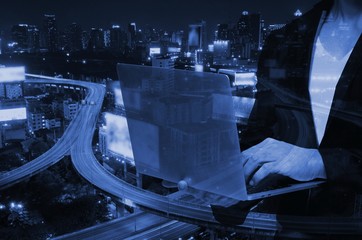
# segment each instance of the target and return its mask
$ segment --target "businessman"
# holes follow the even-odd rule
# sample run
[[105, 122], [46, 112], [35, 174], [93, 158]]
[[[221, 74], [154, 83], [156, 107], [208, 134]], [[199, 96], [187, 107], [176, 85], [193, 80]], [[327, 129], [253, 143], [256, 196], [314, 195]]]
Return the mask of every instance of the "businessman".
[[[326, 184], [321, 188], [288, 194], [264, 200], [281, 216], [285, 214], [296, 215], [351, 216], [354, 212], [355, 204], [358, 194], [362, 192], [362, 13], [362, 0], [321, 0], [313, 9], [284, 27], [271, 33], [264, 46], [258, 64], [258, 92], [255, 105], [250, 118], [248, 132], [258, 135], [259, 139], [253, 146], [242, 152], [246, 180], [252, 185], [256, 185], [270, 174], [277, 173], [299, 181], [307, 181], [317, 179], [326, 179]], [[283, 226], [283, 220], [280, 216], [279, 220]]]
[[[362, 78], [361, 74], [362, 50], [362, 42], [360, 38], [362, 30], [362, 1], [348, 0], [325, 0], [320, 3], [309, 13], [287, 26], [281, 31], [272, 33], [262, 52], [259, 63], [258, 74], [259, 84], [271, 89], [274, 96], [266, 98], [268, 102], [264, 103], [262, 98], [257, 104], [251, 120], [260, 121], [258, 114], [264, 115], [264, 121], [269, 123], [268, 127], [273, 128], [271, 137], [259, 144], [243, 152], [243, 159], [245, 163], [245, 177], [250, 180], [250, 184], [256, 184], [270, 173], [279, 173], [299, 181], [305, 181], [322, 178], [328, 181], [360, 188], [362, 183], [361, 165], [362, 137]], [[299, 129], [283, 129], [289, 125], [289, 121], [300, 121]], [[261, 112], [267, 110], [268, 114]]]

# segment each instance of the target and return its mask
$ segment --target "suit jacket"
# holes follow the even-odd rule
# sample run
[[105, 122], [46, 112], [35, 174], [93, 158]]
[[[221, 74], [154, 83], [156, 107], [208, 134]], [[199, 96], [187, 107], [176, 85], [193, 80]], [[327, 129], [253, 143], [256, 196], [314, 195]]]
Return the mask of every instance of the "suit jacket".
[[[351, 54], [342, 73], [336, 88], [324, 136], [320, 145], [318, 147], [314, 125], [308, 86], [314, 42], [323, 17], [330, 10], [333, 1], [322, 1], [306, 14], [282, 28], [271, 33], [265, 44], [259, 60], [257, 76], [258, 76], [256, 103], [249, 120], [249, 132], [257, 133], [260, 141], [267, 137], [271, 137], [306, 148], [317, 148], [323, 159], [327, 175], [327, 184], [324, 188], [315, 190], [309, 198], [316, 199], [315, 204], [311, 204], [313, 210], [318, 212], [321, 208], [335, 208], [335, 205], [341, 205], [344, 209], [336, 210], [348, 215], [353, 212], [355, 193], [362, 191], [362, 38], [361, 35]], [[300, 193], [296, 193], [295, 198], [304, 200], [309, 197], [302, 197]], [[330, 209], [323, 211], [331, 213]], [[329, 206], [325, 201], [330, 202]]]

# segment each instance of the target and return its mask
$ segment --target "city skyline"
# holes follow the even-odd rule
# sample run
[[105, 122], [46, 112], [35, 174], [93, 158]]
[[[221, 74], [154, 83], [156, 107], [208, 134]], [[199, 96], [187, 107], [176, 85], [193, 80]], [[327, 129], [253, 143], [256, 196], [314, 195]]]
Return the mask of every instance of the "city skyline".
[[[360, 77], [361, 36], [343, 59], [339, 59], [339, 50], [346, 50], [354, 36], [345, 33], [361, 34], [362, 30], [353, 31], [356, 25], [338, 23], [339, 18], [331, 20], [339, 2], [330, 0], [182, 0], [123, 0], [54, 1], [13, 0], [3, 4], [0, 18], [0, 239], [169, 239], [272, 240], [281, 238], [296, 239], [361, 239], [362, 233], [362, 145], [362, 103]], [[356, 10], [356, 20], [362, 15]]]
[[154, 1], [137, 0], [131, 2], [107, 1], [107, 4], [94, 0], [88, 1], [86, 6], [83, 2], [71, 2], [67, 0], [60, 2], [30, 2], [22, 0], [16, 0], [7, 3], [4, 9], [8, 9], [0, 15], [0, 29], [5, 31], [10, 29], [13, 25], [22, 23], [29, 24], [34, 24], [43, 27], [43, 14], [55, 14], [57, 19], [58, 28], [62, 29], [74, 22], [80, 24], [84, 30], [88, 30], [93, 27], [106, 28], [114, 24], [119, 24], [122, 28], [126, 28], [127, 24], [131, 22], [135, 22], [142, 27], [148, 24], [155, 27], [164, 29], [168, 31], [183, 29], [187, 28], [188, 24], [205, 20], [209, 30], [215, 28], [218, 23], [227, 23], [236, 21], [244, 10], [253, 13], [261, 13], [262, 17], [268, 24], [277, 23], [285, 23], [292, 19], [294, 13], [298, 8], [303, 13], [310, 9], [319, 0], [304, 1], [300, 0], [294, 1], [281, 0], [273, 1], [273, 3], [263, 0], [252, 1], [248, 0], [230, 0], [226, 2], [218, 1], [197, 1], [185, 0], [181, 4], [173, 0], [164, 2], [160, 0]]

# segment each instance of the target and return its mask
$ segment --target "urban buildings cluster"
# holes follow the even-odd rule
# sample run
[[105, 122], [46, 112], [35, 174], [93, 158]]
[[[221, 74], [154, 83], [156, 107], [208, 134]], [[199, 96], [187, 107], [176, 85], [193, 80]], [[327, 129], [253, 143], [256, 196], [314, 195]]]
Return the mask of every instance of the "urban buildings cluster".
[[[71, 98], [71, 94], [65, 92], [75, 93], [75, 95], [82, 94], [81, 88], [76, 89], [71, 86], [62, 86], [47, 84], [36, 84], [31, 88], [38, 89], [36, 96], [28, 93], [29, 87], [24, 83], [25, 77], [25, 67], [0, 67], [0, 68], [0, 149], [6, 146], [6, 144], [16, 141], [23, 141], [35, 136], [37, 131], [42, 130], [52, 130], [48, 137], [55, 142], [62, 131], [75, 116], [79, 108], [79, 102]], [[59, 99], [57, 95], [67, 96], [67, 99]], [[49, 98], [49, 92], [54, 95]]]
[[[208, 68], [213, 65], [224, 65], [240, 66], [246, 63], [255, 62], [262, 47], [265, 39], [269, 32], [285, 25], [281, 24], [266, 25], [260, 13], [251, 13], [243, 11], [235, 23], [219, 23], [211, 34], [209, 30], [213, 27], [208, 25], [205, 21], [189, 24], [188, 29], [170, 32], [152, 27], [148, 25], [141, 29], [134, 21], [124, 26], [114, 24], [107, 28], [92, 28], [88, 30], [83, 29], [78, 23], [72, 23], [66, 26], [64, 30], [59, 29], [56, 16], [51, 14], [43, 14], [43, 24], [39, 26], [24, 23], [12, 25], [10, 32], [2, 31], [0, 38], [0, 54], [27, 53], [46, 53], [63, 52], [67, 53], [81, 51], [99, 52], [110, 51], [115, 53], [135, 55], [140, 62], [151, 62], [153, 57], [166, 56], [179, 59], [186, 69], [194, 67], [198, 70]], [[298, 11], [295, 14], [296, 18], [302, 14]]]
[[[205, 21], [189, 24], [188, 29], [170, 32], [147, 26], [141, 28], [135, 23], [130, 23], [123, 27], [115, 24], [106, 29], [100, 28], [92, 28], [88, 31], [84, 30], [78, 23], [71, 23], [63, 30], [59, 30], [56, 16], [51, 14], [43, 14], [43, 24], [39, 26], [24, 23], [12, 25], [9, 33], [2, 31], [0, 37], [0, 54], [49, 54], [62, 52], [68, 55], [74, 52], [113, 52], [123, 54], [133, 54], [138, 56], [139, 62], [145, 62], [150, 65], [165, 68], [176, 68], [189, 69], [197, 71], [218, 71], [228, 74], [234, 86], [241, 78], [244, 82], [246, 75], [238, 76], [243, 72], [255, 72], [255, 64], [265, 39], [269, 32], [282, 27], [285, 24], [266, 25], [260, 13], [251, 13], [243, 11], [235, 23], [227, 23], [218, 24], [211, 35]], [[25, 139], [27, 135], [42, 129], [60, 129], [64, 121], [71, 121], [79, 107], [78, 102], [71, 99], [65, 99], [61, 102], [55, 100], [46, 107], [39, 104], [39, 99], [24, 98], [24, 68], [14, 68], [13, 76], [18, 76], [9, 82], [8, 75], [4, 76], [7, 80], [0, 83], [1, 110], [8, 119], [1, 119], [0, 146], [10, 140], [9, 136], [19, 139]], [[12, 68], [2, 68], [1, 72], [7, 73]], [[301, 13], [297, 11], [294, 16], [299, 17]], [[86, 63], [88, 59], [83, 59], [82, 64]], [[5, 115], [5, 110], [12, 113]], [[227, 68], [234, 69], [230, 72]], [[254, 85], [255, 79], [251, 79]]]

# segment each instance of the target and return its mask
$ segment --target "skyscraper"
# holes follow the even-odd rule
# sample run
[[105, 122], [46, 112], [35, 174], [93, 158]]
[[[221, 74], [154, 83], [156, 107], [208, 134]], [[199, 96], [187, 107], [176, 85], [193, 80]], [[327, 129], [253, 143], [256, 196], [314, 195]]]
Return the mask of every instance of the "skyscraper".
[[11, 41], [12, 39], [11, 45], [12, 51], [21, 52], [37, 52], [39, 49], [39, 41], [40, 33], [38, 27], [34, 25], [22, 24], [17, 24], [12, 27], [11, 32]]
[[136, 31], [137, 33], [136, 23], [133, 22], [128, 25], [128, 34], [127, 32], [128, 38], [128, 46], [130, 47], [134, 47], [136, 43]]
[[258, 13], [250, 14], [246, 11], [243, 11], [236, 26], [235, 33], [236, 41], [240, 43], [249, 40], [252, 45], [250, 49], [257, 50], [261, 47], [262, 38], [261, 40], [261, 15]]
[[172, 33], [171, 41], [178, 44], [181, 47], [183, 43], [184, 33], [184, 31], [180, 30]]
[[94, 50], [98, 50], [103, 49], [105, 45], [104, 44], [104, 36], [103, 29], [99, 28], [92, 28], [91, 30], [90, 37], [88, 45], [88, 49]]
[[190, 24], [189, 27], [188, 43], [189, 51], [194, 51], [197, 49], [201, 49], [206, 50], [207, 48], [206, 29], [206, 22], [204, 21], [200, 22], [202, 23]]
[[82, 29], [80, 25], [76, 23], [73, 23], [67, 27], [66, 35], [67, 37], [67, 47], [68, 47], [70, 51], [78, 51], [82, 49]]
[[105, 48], [110, 48], [111, 42], [110, 44], [111, 40], [110, 38], [111, 32], [110, 34], [111, 30], [109, 29], [105, 30], [104, 30], [103, 34], [104, 38], [104, 44]]
[[19, 50], [26, 50], [28, 47], [28, 25], [26, 24], [16, 24], [18, 25], [14, 25], [11, 30], [12, 39], [17, 45], [16, 49]]
[[217, 39], [215, 40], [231, 40], [230, 37], [231, 37], [229, 26], [228, 24], [218, 24], [217, 27], [217, 37], [216, 35]]
[[214, 41], [214, 61], [225, 60], [229, 58], [230, 58], [230, 41], [226, 40], [216, 40], [218, 41]]
[[54, 52], [58, 50], [58, 41], [57, 43], [58, 37], [58, 33], [55, 15], [44, 14], [44, 30], [45, 46], [48, 50], [50, 52]]
[[81, 35], [82, 47], [83, 50], [87, 49], [89, 41], [89, 37], [90, 39], [88, 32], [86, 31], [82, 31]]
[[119, 25], [113, 25], [111, 29], [110, 30], [110, 48], [117, 51], [122, 50], [127, 44], [127, 37], [124, 31], [123, 32]]
[[38, 27], [34, 25], [29, 25], [28, 28], [28, 51], [31, 52], [38, 52], [40, 47], [40, 32]]

